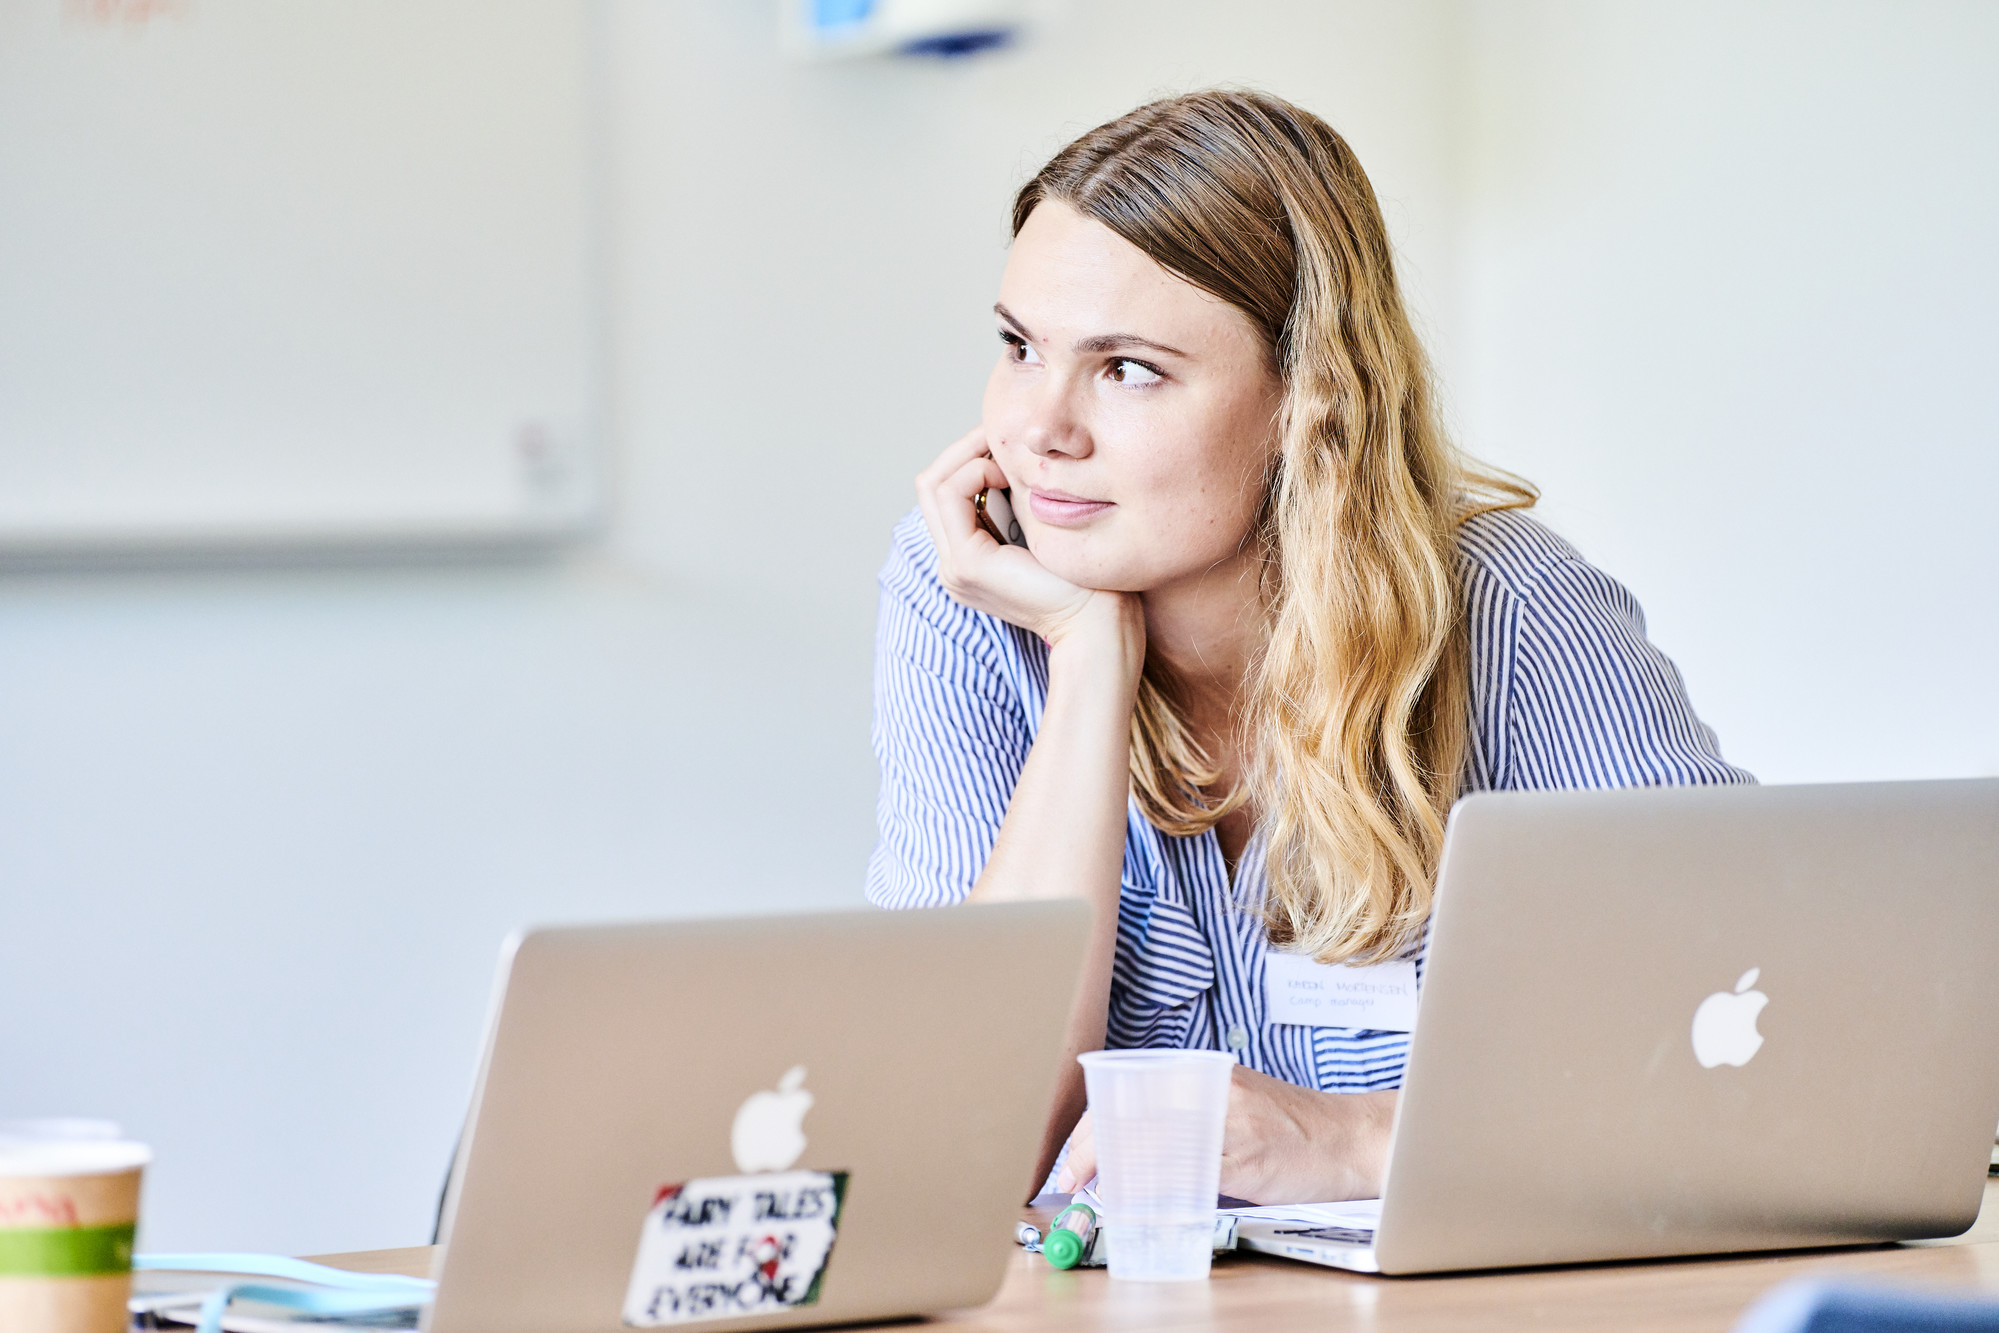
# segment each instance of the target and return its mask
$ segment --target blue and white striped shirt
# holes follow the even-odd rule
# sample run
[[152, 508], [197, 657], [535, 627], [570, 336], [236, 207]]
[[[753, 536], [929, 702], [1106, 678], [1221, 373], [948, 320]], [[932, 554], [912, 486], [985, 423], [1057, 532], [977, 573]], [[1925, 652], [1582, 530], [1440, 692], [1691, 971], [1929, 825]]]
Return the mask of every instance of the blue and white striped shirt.
[[[1642, 611], [1629, 592], [1526, 513], [1501, 510], [1463, 523], [1457, 544], [1469, 622], [1474, 730], [1463, 791], [1752, 782], [1751, 775], [1722, 761], [1713, 732], [1696, 718], [1676, 667], [1646, 639]], [[1041, 720], [1047, 685], [1047, 649], [1038, 636], [955, 602], [938, 581], [934, 547], [919, 514], [900, 522], [883, 572], [876, 654], [874, 745], [882, 770], [878, 841], [868, 868], [867, 894], [875, 904], [896, 909], [961, 902], [983, 871]], [[1129, 810], [1107, 1046], [1232, 1048], [1253, 1068], [1303, 1086], [1345, 1093], [1399, 1087], [1407, 1050], [1407, 1034], [1267, 1023], [1264, 1002], [1265, 927], [1253, 909], [1265, 883], [1262, 839], [1251, 838], [1232, 882], [1215, 834], [1174, 838], [1155, 829], [1132, 804]]]

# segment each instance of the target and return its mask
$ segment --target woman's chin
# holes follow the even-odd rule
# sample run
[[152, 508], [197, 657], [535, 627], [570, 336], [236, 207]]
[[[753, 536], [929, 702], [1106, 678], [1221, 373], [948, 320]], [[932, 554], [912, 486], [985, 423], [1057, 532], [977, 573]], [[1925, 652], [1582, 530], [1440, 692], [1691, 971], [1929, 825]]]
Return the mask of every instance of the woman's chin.
[[1077, 557], [1060, 549], [1060, 543], [1030, 538], [1030, 549], [1046, 570], [1067, 582], [1079, 587], [1099, 590], [1136, 593], [1146, 591], [1153, 584], [1127, 563]]

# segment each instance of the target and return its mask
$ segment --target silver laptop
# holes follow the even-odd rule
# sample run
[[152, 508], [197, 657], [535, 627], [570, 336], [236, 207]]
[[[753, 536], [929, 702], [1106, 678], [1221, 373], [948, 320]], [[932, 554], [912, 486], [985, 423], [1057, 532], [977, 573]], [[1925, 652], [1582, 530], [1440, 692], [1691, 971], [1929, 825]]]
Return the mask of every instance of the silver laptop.
[[1449, 821], [1425, 982], [1375, 1231], [1243, 1222], [1237, 1245], [1355, 1270], [1404, 1273], [1859, 1243], [1958, 1235], [1977, 1217], [1999, 1103], [1999, 779], [1874, 784], [1479, 794], [1460, 801]]
[[953, 909], [534, 930], [509, 943], [471, 1115], [446, 1197], [431, 1333], [611, 1333], [633, 1327], [761, 1328], [890, 1318], [984, 1303], [1001, 1284], [1055, 1085], [1088, 930], [1089, 908], [1077, 901]]

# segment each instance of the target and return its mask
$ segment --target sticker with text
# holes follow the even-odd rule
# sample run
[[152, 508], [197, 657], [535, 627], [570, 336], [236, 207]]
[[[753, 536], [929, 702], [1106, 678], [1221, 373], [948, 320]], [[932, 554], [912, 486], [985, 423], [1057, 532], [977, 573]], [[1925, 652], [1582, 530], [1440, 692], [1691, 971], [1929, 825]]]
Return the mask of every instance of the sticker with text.
[[623, 1323], [641, 1328], [767, 1313], [816, 1303], [836, 1235], [848, 1173], [796, 1170], [694, 1180], [661, 1188], [645, 1220], [623, 1310]]
[[1308, 957], [1272, 950], [1266, 956], [1266, 1020], [1276, 1023], [1386, 1031], [1414, 1031], [1418, 997], [1414, 962], [1403, 960], [1363, 966], [1323, 964]]

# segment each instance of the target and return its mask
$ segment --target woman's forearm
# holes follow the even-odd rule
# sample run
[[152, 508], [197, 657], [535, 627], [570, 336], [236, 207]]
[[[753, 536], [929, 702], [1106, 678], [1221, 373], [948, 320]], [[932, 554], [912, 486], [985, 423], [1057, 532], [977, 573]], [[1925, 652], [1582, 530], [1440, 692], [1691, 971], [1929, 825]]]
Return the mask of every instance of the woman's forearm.
[[1098, 594], [1093, 608], [1050, 642], [1048, 690], [1040, 727], [1009, 804], [994, 850], [969, 898], [984, 902], [1080, 898], [1095, 908], [1090, 943], [1063, 1054], [1062, 1069], [1033, 1184], [1040, 1185], [1085, 1104], [1081, 1072], [1073, 1057], [1102, 1046], [1115, 945], [1119, 889], [1127, 828], [1130, 717], [1144, 656], [1144, 628], [1135, 598]]

